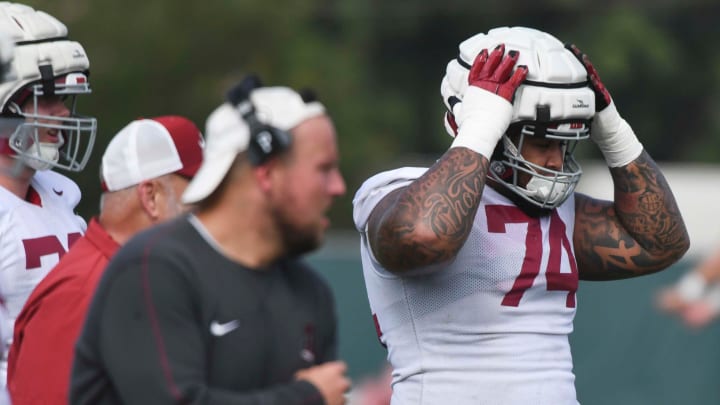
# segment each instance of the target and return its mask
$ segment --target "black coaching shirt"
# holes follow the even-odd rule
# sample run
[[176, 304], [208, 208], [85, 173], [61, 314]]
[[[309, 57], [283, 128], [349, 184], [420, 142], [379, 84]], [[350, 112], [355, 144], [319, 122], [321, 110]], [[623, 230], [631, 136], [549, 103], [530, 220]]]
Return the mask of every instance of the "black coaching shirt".
[[193, 216], [185, 216], [142, 232], [120, 249], [109, 264], [98, 286], [76, 349], [71, 381], [70, 404], [294, 404], [311, 405], [324, 403], [319, 391], [308, 382], [294, 380], [293, 375], [298, 370], [336, 359], [336, 321], [333, 297], [326, 283], [304, 263], [295, 259], [285, 259], [265, 269], [249, 269], [223, 256], [192, 222]]

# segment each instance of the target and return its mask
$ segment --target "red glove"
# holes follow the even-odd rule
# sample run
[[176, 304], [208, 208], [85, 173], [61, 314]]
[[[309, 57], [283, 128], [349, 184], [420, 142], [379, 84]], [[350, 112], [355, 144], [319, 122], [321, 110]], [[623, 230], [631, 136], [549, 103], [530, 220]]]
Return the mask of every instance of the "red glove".
[[584, 66], [587, 71], [590, 87], [595, 92], [595, 109], [596, 113], [593, 120], [590, 137], [597, 145], [603, 154], [609, 167], [622, 167], [635, 160], [642, 152], [643, 148], [629, 124], [619, 115], [608, 91], [601, 81], [597, 72], [587, 56], [580, 51], [575, 45], [569, 44], [565, 46]]
[[580, 62], [585, 66], [591, 85], [591, 87], [595, 94], [596, 113], [603, 110], [612, 102], [611, 97], [606, 87], [605, 87], [600, 79], [596, 69], [590, 61], [587, 55], [583, 53], [573, 44], [566, 44], [565, 48], [571, 51]]
[[519, 52], [514, 50], [505, 55], [505, 45], [498, 45], [489, 56], [486, 49], [482, 50], [476, 57], [468, 75], [468, 81], [469, 85], [465, 91], [462, 102], [456, 103], [453, 107], [454, 118], [458, 127], [456, 136], [451, 147], [465, 147], [481, 154], [490, 159], [497, 143], [508, 128], [512, 118], [513, 112], [512, 100], [516, 91], [527, 75], [528, 71], [526, 66], [518, 66], [514, 74], [512, 73], [519, 56]]
[[469, 85], [478, 87], [484, 89], [500, 96], [512, 103], [513, 96], [516, 90], [526, 77], [528, 72], [527, 66], [522, 65], [518, 66], [514, 74], [511, 73], [519, 58], [519, 52], [514, 50], [509, 51], [504, 57], [505, 49], [504, 44], [499, 44], [488, 57], [488, 50], [483, 49], [476, 57], [469, 73], [468, 78]]

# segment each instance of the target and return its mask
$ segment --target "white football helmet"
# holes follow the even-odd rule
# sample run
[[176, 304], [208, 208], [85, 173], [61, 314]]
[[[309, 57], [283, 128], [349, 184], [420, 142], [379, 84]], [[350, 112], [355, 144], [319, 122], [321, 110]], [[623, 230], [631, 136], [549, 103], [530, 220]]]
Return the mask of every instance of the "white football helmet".
[[[460, 43], [458, 57], [449, 62], [441, 86], [441, 94], [448, 110], [445, 116], [445, 126], [451, 136], [455, 136], [456, 127], [452, 108], [461, 108], [463, 95], [468, 85], [468, 73], [477, 54], [484, 49], [491, 51], [499, 44], [505, 44], [506, 50], [519, 50], [519, 59], [516, 65], [528, 66], [528, 76], [516, 91], [513, 103], [513, 115], [510, 127], [497, 146], [491, 160], [489, 176], [532, 205], [548, 210], [562, 204], [573, 192], [583, 173], [573, 154], [577, 141], [589, 138], [590, 122], [595, 112], [595, 97], [589, 86], [586, 69], [560, 41], [548, 33], [525, 27], [501, 27], [474, 36]], [[526, 136], [534, 136], [565, 141], [564, 163], [561, 170], [550, 170], [527, 161], [519, 152]], [[518, 182], [518, 175], [522, 172], [532, 175], [530, 182], [523, 187]]]
[[[76, 112], [77, 95], [91, 93], [88, 79], [89, 61], [82, 46], [78, 43], [67, 39], [67, 28], [63, 23], [46, 13], [21, 4], [0, 1], [0, 30], [8, 35], [14, 43], [13, 57], [8, 70], [9, 79], [0, 84], [1, 115], [6, 118], [19, 118], [22, 122], [11, 131], [4, 131], [0, 136], [0, 152], [21, 159], [22, 163], [37, 170], [46, 170], [54, 167], [72, 171], [81, 171], [89, 159], [95, 139], [97, 124], [96, 118], [80, 116]], [[38, 110], [39, 101], [44, 96], [56, 96], [64, 100], [70, 116], [54, 116], [41, 114]], [[41, 142], [41, 134], [48, 131], [57, 136], [57, 142]]]

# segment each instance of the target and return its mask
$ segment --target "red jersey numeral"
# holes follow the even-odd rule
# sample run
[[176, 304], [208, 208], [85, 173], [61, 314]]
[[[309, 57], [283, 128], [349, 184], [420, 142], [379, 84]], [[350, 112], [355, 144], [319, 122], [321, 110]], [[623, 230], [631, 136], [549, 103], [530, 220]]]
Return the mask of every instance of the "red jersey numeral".
[[[41, 267], [41, 257], [48, 255], [57, 254], [59, 260], [66, 252], [66, 250], [56, 235], [49, 235], [47, 236], [29, 239], [24, 239], [23, 242], [26, 258], [26, 269], [29, 270]], [[67, 244], [69, 249], [83, 234], [76, 232], [67, 234]]]
[[[543, 251], [543, 237], [539, 218], [528, 217], [519, 207], [499, 205], [487, 205], [486, 210], [488, 231], [492, 233], [506, 233], [506, 224], [513, 223], [527, 223], [527, 232], [525, 240], [526, 249], [520, 273], [516, 279], [510, 291], [505, 294], [501, 305], [508, 306], [518, 306], [523, 295], [532, 285], [535, 279], [539, 275]], [[554, 210], [550, 216], [549, 239], [549, 257], [545, 273], [547, 289], [549, 291], [567, 291], [566, 307], [575, 308], [575, 294], [578, 284], [577, 265], [566, 232], [566, 226]], [[571, 273], [560, 273], [562, 249], [566, 251], [571, 269]]]
[[376, 334], [380, 343], [383, 347], [387, 347], [382, 341], [382, 335], [383, 335], [379, 322], [377, 315], [374, 312], [372, 316], [373, 317], [374, 327], [375, 325]]

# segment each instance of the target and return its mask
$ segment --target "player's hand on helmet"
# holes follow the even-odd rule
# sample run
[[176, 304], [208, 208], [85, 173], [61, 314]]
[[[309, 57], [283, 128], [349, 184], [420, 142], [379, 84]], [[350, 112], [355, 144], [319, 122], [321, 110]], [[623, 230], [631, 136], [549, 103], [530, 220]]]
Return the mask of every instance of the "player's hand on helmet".
[[498, 95], [511, 103], [516, 90], [523, 81], [527, 75], [528, 69], [525, 65], [518, 66], [517, 70], [513, 73], [513, 69], [518, 61], [519, 56], [519, 52], [515, 50], [510, 50], [505, 56], [505, 45], [498, 45], [488, 56], [488, 52], [485, 48], [477, 55], [468, 75], [468, 82], [469, 86], [477, 87]]
[[527, 75], [528, 71], [526, 66], [519, 66], [514, 70], [519, 57], [519, 52], [514, 49], [505, 54], [505, 46], [501, 43], [490, 54], [485, 48], [476, 57], [468, 75], [468, 86], [464, 93], [462, 101], [453, 106], [453, 113], [459, 129], [452, 147], [465, 147], [473, 150], [490, 159], [497, 143], [509, 126], [513, 114], [512, 102], [515, 92]]
[[596, 112], [602, 111], [609, 106], [612, 100], [608, 90], [602, 82], [596, 69], [585, 53], [581, 52], [577, 46], [573, 44], [566, 44], [565, 47], [572, 52], [577, 59], [583, 64], [587, 72], [591, 88], [595, 94], [595, 102]]
[[583, 53], [573, 44], [564, 45], [583, 65], [587, 72], [589, 85], [595, 94], [595, 114], [591, 128], [590, 137], [599, 147], [609, 167], [622, 167], [634, 161], [642, 152], [643, 148], [629, 124], [620, 116], [614, 103], [607, 89], [600, 79], [596, 69], [589, 59], [587, 55]]
[[343, 405], [346, 401], [345, 393], [350, 389], [351, 383], [350, 379], [345, 375], [347, 368], [346, 364], [341, 361], [333, 361], [303, 369], [296, 372], [295, 377], [298, 380], [304, 380], [314, 385], [323, 397], [325, 404], [330, 405]]

